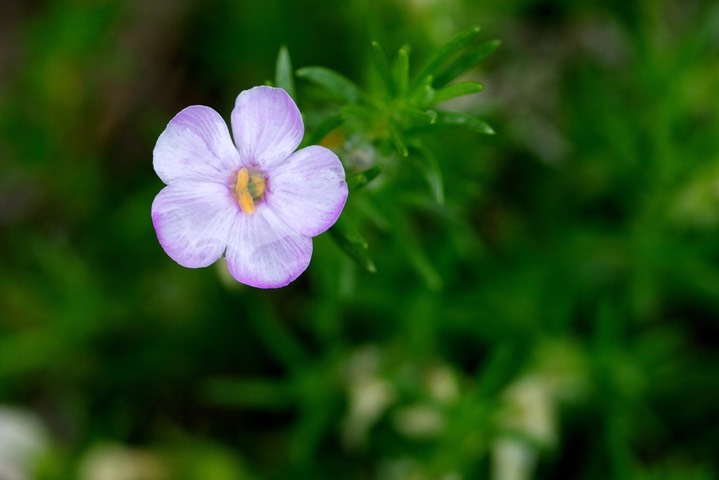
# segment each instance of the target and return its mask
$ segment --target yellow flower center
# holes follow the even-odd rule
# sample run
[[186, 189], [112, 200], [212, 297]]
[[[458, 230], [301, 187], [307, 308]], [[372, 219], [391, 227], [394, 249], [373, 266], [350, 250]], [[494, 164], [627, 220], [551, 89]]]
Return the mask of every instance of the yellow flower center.
[[255, 207], [255, 201], [262, 200], [266, 187], [265, 177], [260, 172], [253, 169], [242, 168], [237, 172], [236, 179], [235, 192], [237, 196], [238, 203], [243, 212], [247, 214], [253, 214]]

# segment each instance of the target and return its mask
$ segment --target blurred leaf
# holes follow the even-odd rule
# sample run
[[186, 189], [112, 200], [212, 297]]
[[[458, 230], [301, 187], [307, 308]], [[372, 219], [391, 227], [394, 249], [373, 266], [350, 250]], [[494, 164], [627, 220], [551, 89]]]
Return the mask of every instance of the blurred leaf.
[[500, 46], [501, 42], [498, 40], [491, 40], [482, 43], [470, 49], [459, 56], [450, 63], [442, 72], [437, 74], [433, 84], [435, 88], [440, 88], [448, 84], [452, 81], [490, 55]]
[[418, 88], [426, 81], [427, 77], [431, 76], [436, 77], [440, 67], [456, 54], [479, 34], [481, 28], [474, 26], [462, 32], [457, 35], [441, 48], [437, 52], [434, 56], [431, 57], [415, 78], [410, 89], [413, 91]]
[[490, 135], [496, 134], [494, 130], [488, 123], [481, 119], [472, 115], [458, 112], [452, 112], [438, 111], [437, 122], [438, 125], [451, 126], [461, 126], [480, 133]]
[[403, 122], [409, 127], [422, 127], [435, 124], [437, 119], [437, 113], [433, 110], [428, 110], [424, 111], [410, 108], [406, 108], [402, 110], [401, 115]]
[[283, 410], [291, 407], [295, 402], [295, 396], [292, 386], [284, 382], [264, 379], [250, 380], [241, 380], [230, 378], [214, 378], [205, 381], [201, 387], [200, 394], [203, 401], [211, 405], [218, 406], [246, 408], [254, 408], [262, 410]]
[[308, 145], [314, 145], [318, 144], [333, 130], [342, 124], [344, 120], [344, 116], [340, 113], [331, 115], [322, 120], [309, 137], [306, 143]]
[[410, 92], [409, 103], [416, 106], [419, 108], [425, 107], [431, 104], [434, 97], [435, 91], [432, 86], [433, 78], [431, 75], [426, 77], [424, 82], [419, 85]]
[[358, 172], [356, 172], [347, 176], [346, 180], [350, 191], [354, 191], [359, 189], [363, 187], [375, 178], [380, 174], [382, 170], [380, 166], [374, 166], [374, 167]]
[[505, 343], [495, 347], [482, 367], [479, 380], [476, 389], [479, 394], [485, 397], [490, 397], [497, 394], [521, 372], [527, 361], [528, 350], [514, 343]]
[[[140, 473], [133, 478], [153, 479], [157, 480], [171, 478], [175, 480], [258, 480], [256, 476], [250, 473], [238, 453], [225, 446], [194, 438], [188, 439], [184, 439], [171, 444], [171, 449], [166, 453], [170, 466], [170, 473], [165, 475], [148, 473]], [[135, 470], [126, 464], [125, 469]]]
[[270, 305], [266, 303], [256, 305], [252, 315], [248, 315], [249, 324], [253, 327], [267, 349], [275, 358], [289, 370], [293, 371], [301, 369], [307, 364], [309, 355], [301, 343], [277, 315]]
[[393, 97], [396, 93], [394, 80], [385, 54], [380, 45], [374, 40], [371, 45], [371, 52], [372, 62], [384, 85], [386, 90], [390, 97]]
[[443, 284], [442, 279], [420, 244], [418, 240], [418, 236], [414, 233], [406, 217], [398, 211], [395, 210], [391, 212], [392, 230], [403, 251], [416, 271], [421, 277], [430, 290], [437, 291], [441, 289]]
[[400, 132], [393, 126], [389, 126], [389, 131], [391, 139], [394, 145], [400, 156], [405, 157], [409, 156], [409, 151], [407, 145]]
[[284, 89], [293, 99], [296, 99], [295, 92], [293, 73], [290, 56], [286, 47], [282, 46], [279, 51], [276, 63], [275, 85], [280, 88]]
[[308, 80], [323, 88], [343, 101], [350, 103], [355, 103], [359, 101], [362, 96], [361, 90], [351, 81], [342, 75], [330, 69], [323, 67], [315, 66], [313, 67], [304, 67], [299, 69], [296, 73], [298, 77]]
[[417, 144], [412, 144], [411, 157], [415, 160], [414, 163], [420, 171], [427, 182], [435, 202], [440, 205], [443, 205], [445, 200], [444, 193], [444, 186], [442, 174], [437, 158], [428, 149], [421, 145]]
[[466, 82], [463, 82], [450, 85], [435, 91], [434, 95], [431, 102], [433, 104], [448, 100], [454, 98], [480, 92], [485, 88], [481, 83], [470, 81]]
[[395, 84], [397, 85], [397, 92], [400, 97], [404, 96], [407, 88], [409, 77], [409, 48], [404, 45], [398, 52], [393, 72]]
[[368, 243], [365, 239], [359, 232], [344, 216], [340, 216], [336, 223], [330, 228], [329, 232], [340, 248], [352, 258], [359, 267], [370, 273], [376, 273], [376, 267], [369, 255], [368, 250]]

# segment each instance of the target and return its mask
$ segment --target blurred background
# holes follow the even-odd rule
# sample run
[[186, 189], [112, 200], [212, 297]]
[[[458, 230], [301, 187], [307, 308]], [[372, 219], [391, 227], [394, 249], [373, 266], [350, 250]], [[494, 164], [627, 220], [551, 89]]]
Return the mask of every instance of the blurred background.
[[[0, 6], [0, 480], [335, 479], [717, 479], [719, 471], [719, 4], [711, 1], [427, 0], [346, 1], [190, 0], [4, 0]], [[370, 42], [376, 39], [390, 55], [409, 44], [412, 70], [456, 33], [472, 25], [482, 26], [481, 38], [502, 40], [502, 47], [466, 77], [485, 83], [485, 92], [452, 102], [451, 109], [479, 114], [496, 129], [494, 137], [446, 127], [423, 134], [442, 170], [446, 202], [435, 203], [421, 174], [400, 164], [395, 176], [380, 177], [351, 199], [346, 212], [367, 240], [376, 274], [361, 270], [326, 233], [317, 238], [310, 269], [288, 288], [264, 292], [234, 283], [220, 265], [200, 270], [183, 269], [166, 256], [157, 242], [150, 219], [150, 203], [163, 186], [152, 170], [153, 144], [172, 116], [187, 105], [208, 104], [228, 119], [237, 93], [274, 77], [276, 53], [285, 44], [296, 68], [322, 64], [364, 85], [368, 81]], [[325, 104], [297, 79], [297, 99], [310, 128]], [[344, 145], [337, 151], [371, 159], [372, 145]]]

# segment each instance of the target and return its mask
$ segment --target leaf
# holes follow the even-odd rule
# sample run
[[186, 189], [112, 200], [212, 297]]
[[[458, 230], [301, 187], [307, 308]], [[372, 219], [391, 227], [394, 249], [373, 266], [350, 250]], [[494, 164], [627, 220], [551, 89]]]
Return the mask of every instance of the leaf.
[[443, 284], [442, 279], [418, 241], [418, 236], [413, 232], [405, 215], [399, 212], [395, 208], [391, 218], [393, 222], [392, 229], [398, 242], [402, 246], [401, 250], [407, 257], [416, 271], [422, 278], [429, 289], [436, 291], [440, 290]]
[[415, 88], [410, 92], [409, 103], [418, 107], [421, 108], [431, 104], [434, 97], [435, 91], [432, 86], [433, 78], [431, 75], [426, 77], [424, 82]]
[[342, 215], [333, 226], [329, 230], [332, 237], [341, 249], [362, 269], [370, 273], [376, 273], [376, 267], [368, 252], [368, 243], [355, 227], [348, 222]]
[[376, 120], [376, 110], [368, 107], [363, 104], [347, 104], [341, 107], [341, 113], [344, 117], [348, 130], [365, 131], [374, 131]]
[[305, 144], [306, 145], [315, 145], [320, 143], [330, 132], [343, 123], [345, 117], [340, 112], [329, 116], [322, 120], [309, 137]]
[[290, 57], [286, 46], [281, 46], [276, 62], [275, 81], [275, 86], [282, 88], [293, 98], [295, 97], [294, 77]]
[[362, 96], [361, 90], [350, 80], [344, 76], [330, 69], [323, 67], [316, 66], [314, 67], [304, 67], [296, 71], [297, 76], [312, 82], [321, 87], [345, 102], [352, 103], [358, 102]]
[[405, 158], [409, 155], [409, 151], [405, 141], [402, 137], [401, 133], [397, 131], [397, 129], [390, 125], [389, 130], [391, 139], [395, 146], [395, 147], [400, 155]]
[[479, 27], [474, 26], [458, 34], [442, 47], [437, 52], [433, 57], [431, 57], [415, 78], [412, 84], [411, 90], [414, 90], [424, 83], [427, 77], [431, 75], [435, 76], [441, 66], [457, 53], [477, 36], [480, 30]]
[[355, 191], [363, 187], [375, 178], [380, 174], [382, 170], [380, 166], [375, 166], [368, 169], [359, 172], [355, 172], [351, 174], [347, 175], [346, 181], [348, 185], [350, 191]]
[[406, 108], [401, 111], [401, 121], [408, 127], [423, 127], [435, 124], [437, 119], [437, 113], [433, 110], [421, 110]]
[[492, 127], [488, 123], [481, 119], [472, 115], [458, 112], [450, 112], [438, 111], [437, 124], [447, 126], [461, 126], [482, 134], [492, 135], [496, 133]]
[[489, 354], [487, 359], [481, 370], [478, 381], [478, 391], [487, 396], [492, 396], [502, 390], [517, 374], [525, 365], [527, 361], [527, 350], [520, 345], [519, 342], [506, 342], [495, 347], [493, 351]]
[[371, 45], [371, 53], [373, 64], [382, 81], [389, 96], [392, 97], [396, 93], [395, 86], [391, 71], [385, 54], [380, 45], [374, 40]]
[[431, 102], [433, 104], [448, 100], [454, 98], [480, 92], [485, 88], [482, 83], [469, 81], [468, 82], [464, 82], [453, 84], [437, 90], [435, 92]]
[[402, 47], [398, 52], [393, 71], [395, 84], [396, 84], [398, 96], [404, 96], [407, 88], [409, 72], [409, 51], [408, 47]]
[[433, 84], [435, 88], [440, 88], [446, 85], [490, 55], [500, 46], [501, 42], [498, 40], [491, 40], [482, 43], [474, 47], [455, 58], [441, 73], [437, 74]]
[[285, 382], [263, 379], [240, 380], [233, 378], [226, 378], [220, 377], [206, 380], [201, 386], [200, 392], [202, 400], [209, 405], [238, 408], [266, 410], [284, 410], [292, 407], [296, 400], [296, 394], [291, 385]]
[[411, 158], [415, 160], [414, 163], [425, 179], [429, 187], [435, 202], [440, 205], [443, 205], [445, 200], [444, 191], [443, 175], [437, 159], [430, 151], [420, 144], [413, 144], [411, 150]]

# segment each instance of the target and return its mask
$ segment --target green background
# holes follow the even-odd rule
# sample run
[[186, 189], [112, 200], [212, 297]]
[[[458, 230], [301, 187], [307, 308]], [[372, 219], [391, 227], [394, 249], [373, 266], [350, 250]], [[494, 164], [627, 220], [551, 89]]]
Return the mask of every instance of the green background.
[[[719, 117], [719, 5], [710, 1], [401, 0], [380, 2], [181, 0], [136, 1], [4, 1], [0, 7], [0, 405], [33, 412], [45, 430], [43, 445], [29, 463], [32, 479], [439, 479], [714, 479], [719, 477]], [[409, 44], [412, 71], [439, 46], [470, 25], [482, 26], [482, 39], [501, 39], [502, 47], [465, 77], [485, 83], [484, 92], [452, 101], [448, 108], [479, 114], [495, 127], [494, 137], [449, 127], [421, 133], [442, 171], [446, 202], [436, 204], [420, 172], [406, 159], [350, 197], [346, 214], [366, 237], [377, 273], [364, 272], [341, 251], [328, 233], [318, 236], [310, 269], [285, 289], [264, 291], [235, 284], [220, 265], [200, 270], [183, 269], [166, 256], [157, 242], [150, 219], [150, 203], [163, 186], [152, 170], [152, 148], [170, 118], [187, 105], [208, 104], [228, 119], [237, 93], [274, 77], [276, 53], [285, 44], [296, 68], [322, 64], [364, 85], [371, 85], [370, 41], [377, 40], [392, 59], [399, 48]], [[310, 131], [327, 103], [315, 87], [296, 79], [298, 102]], [[352, 145], [348, 139], [339, 153], [345, 162], [377, 158], [372, 144]], [[100, 477], [99, 468], [125, 472], [126, 477]]]

